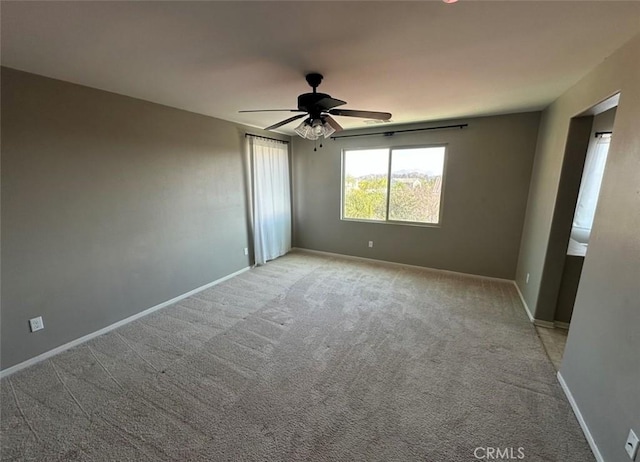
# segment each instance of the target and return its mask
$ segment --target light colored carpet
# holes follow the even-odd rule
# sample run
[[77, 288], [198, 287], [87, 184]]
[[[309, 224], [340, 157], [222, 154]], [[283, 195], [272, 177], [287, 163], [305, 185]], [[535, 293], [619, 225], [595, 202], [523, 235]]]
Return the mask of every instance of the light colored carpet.
[[536, 331], [547, 354], [557, 371], [560, 369], [568, 336], [568, 329], [558, 328], [549, 328], [538, 326], [536, 326]]
[[235, 461], [474, 461], [476, 447], [521, 448], [526, 461], [594, 461], [576, 420], [556, 380], [555, 371], [510, 284], [426, 270], [299, 253], [292, 253], [2, 380], [2, 460]]

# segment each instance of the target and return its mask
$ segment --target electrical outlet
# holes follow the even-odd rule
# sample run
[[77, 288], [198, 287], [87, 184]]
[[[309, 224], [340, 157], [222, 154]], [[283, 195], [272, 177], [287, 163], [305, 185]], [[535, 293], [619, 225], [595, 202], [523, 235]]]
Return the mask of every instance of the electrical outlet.
[[29, 319], [29, 323], [31, 332], [35, 332], [44, 329], [44, 325], [43, 320], [41, 316], [35, 318]]
[[529, 282], [530, 275], [528, 272], [526, 275], [526, 284], [530, 283]]
[[634, 461], [638, 453], [639, 444], [639, 440], [638, 438], [632, 429], [630, 429], [628, 437], [625, 444], [625, 449], [628, 454], [630, 459]]
[[371, 248], [373, 247], [373, 241], [369, 241], [368, 243], [368, 247]]
[[244, 255], [248, 255], [248, 248], [244, 248]]

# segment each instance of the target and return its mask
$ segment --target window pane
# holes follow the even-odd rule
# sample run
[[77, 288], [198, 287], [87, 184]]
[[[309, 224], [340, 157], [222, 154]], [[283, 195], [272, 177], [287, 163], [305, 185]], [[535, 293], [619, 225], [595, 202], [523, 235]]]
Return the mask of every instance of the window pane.
[[386, 213], [389, 149], [374, 149], [366, 150], [344, 151], [343, 218], [370, 220], [386, 220]]
[[432, 148], [396, 149], [392, 151], [390, 200], [389, 205], [389, 220], [429, 223], [438, 223], [439, 221], [445, 147], [434, 147]]

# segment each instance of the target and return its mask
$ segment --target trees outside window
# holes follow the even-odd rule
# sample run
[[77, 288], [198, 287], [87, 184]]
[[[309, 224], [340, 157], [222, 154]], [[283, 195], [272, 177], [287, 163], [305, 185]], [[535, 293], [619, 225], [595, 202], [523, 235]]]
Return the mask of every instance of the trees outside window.
[[342, 219], [353, 220], [399, 222], [422, 224], [439, 224], [442, 198], [442, 189], [444, 170], [445, 146], [348, 150], [343, 152], [343, 188]]

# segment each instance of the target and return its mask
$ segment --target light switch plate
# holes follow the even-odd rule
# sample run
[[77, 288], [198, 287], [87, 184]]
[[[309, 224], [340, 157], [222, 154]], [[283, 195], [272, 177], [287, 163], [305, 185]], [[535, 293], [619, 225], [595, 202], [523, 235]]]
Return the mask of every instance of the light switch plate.
[[625, 449], [629, 456], [631, 460], [635, 460], [636, 456], [638, 452], [639, 442], [638, 438], [632, 429], [631, 429], [628, 436], [627, 440], [625, 444]]
[[44, 329], [44, 325], [43, 320], [41, 316], [38, 317], [34, 318], [33, 318], [29, 320], [29, 323], [31, 332], [35, 332], [39, 330]]

